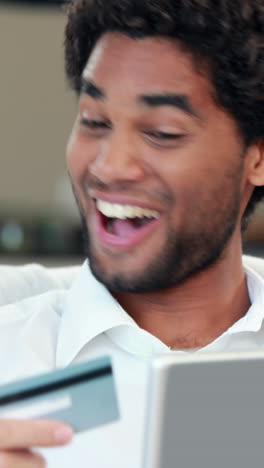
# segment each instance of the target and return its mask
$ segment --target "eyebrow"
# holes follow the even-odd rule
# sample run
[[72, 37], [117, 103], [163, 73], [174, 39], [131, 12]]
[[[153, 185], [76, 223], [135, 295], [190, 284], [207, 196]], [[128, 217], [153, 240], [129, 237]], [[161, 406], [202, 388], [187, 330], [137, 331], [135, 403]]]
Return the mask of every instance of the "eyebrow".
[[107, 97], [106, 96], [103, 90], [96, 86], [92, 81], [82, 78], [81, 83], [80, 93], [83, 94], [85, 94], [97, 100], [103, 100]]
[[[142, 104], [154, 108], [165, 106], [170, 106], [179, 109], [187, 114], [199, 119], [201, 118], [198, 112], [194, 109], [186, 95], [180, 94], [163, 93], [159, 94], [144, 95], [140, 96], [138, 100], [140, 104]], [[82, 78], [80, 92], [81, 94], [85, 94], [96, 100], [101, 101], [106, 99], [106, 93], [94, 83], [90, 80]]]
[[174, 107], [196, 118], [200, 119], [200, 115], [193, 107], [190, 102], [188, 96], [180, 94], [175, 94], [165, 93], [163, 94], [158, 94], [146, 95], [140, 96], [139, 100], [141, 104], [146, 105], [153, 108], [164, 106], [169, 106]]

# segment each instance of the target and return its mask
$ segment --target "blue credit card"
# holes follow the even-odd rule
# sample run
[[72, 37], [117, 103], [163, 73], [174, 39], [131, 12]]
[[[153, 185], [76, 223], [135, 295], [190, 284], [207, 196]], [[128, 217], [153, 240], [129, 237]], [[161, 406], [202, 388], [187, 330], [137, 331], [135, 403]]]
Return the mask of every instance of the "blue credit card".
[[119, 413], [118, 404], [111, 361], [108, 356], [90, 361], [73, 365], [66, 368], [53, 371], [37, 376], [17, 381], [0, 386], [0, 418], [17, 419], [55, 419], [63, 421], [71, 425], [76, 432], [84, 431], [119, 419]]

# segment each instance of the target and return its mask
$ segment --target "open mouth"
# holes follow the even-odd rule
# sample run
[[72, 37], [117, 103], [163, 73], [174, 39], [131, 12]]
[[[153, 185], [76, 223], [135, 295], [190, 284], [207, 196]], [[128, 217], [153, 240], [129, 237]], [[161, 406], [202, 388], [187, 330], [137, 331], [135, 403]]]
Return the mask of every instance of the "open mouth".
[[105, 201], [97, 200], [96, 203], [96, 208], [99, 224], [99, 238], [105, 243], [118, 246], [128, 247], [140, 241], [144, 236], [148, 234], [160, 218], [160, 214], [157, 211], [145, 209], [133, 206], [115, 204], [111, 204]]
[[117, 236], [121, 237], [125, 237], [142, 228], [155, 219], [153, 218], [137, 218], [121, 220], [121, 219], [109, 217], [102, 215], [102, 221], [105, 228], [108, 233]]

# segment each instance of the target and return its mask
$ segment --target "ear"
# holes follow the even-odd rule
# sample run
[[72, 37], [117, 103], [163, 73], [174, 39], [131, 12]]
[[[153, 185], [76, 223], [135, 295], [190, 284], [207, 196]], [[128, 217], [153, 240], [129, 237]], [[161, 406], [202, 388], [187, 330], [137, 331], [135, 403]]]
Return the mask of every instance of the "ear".
[[254, 186], [260, 186], [264, 185], [264, 139], [261, 139], [253, 145], [249, 147], [246, 157], [247, 163], [246, 161], [247, 171], [247, 180]]

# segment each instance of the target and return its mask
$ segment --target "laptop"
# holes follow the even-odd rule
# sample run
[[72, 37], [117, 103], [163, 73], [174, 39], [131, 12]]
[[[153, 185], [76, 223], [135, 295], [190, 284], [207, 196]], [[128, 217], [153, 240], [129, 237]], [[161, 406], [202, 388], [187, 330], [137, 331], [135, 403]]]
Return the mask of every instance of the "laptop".
[[183, 355], [171, 354], [155, 359], [152, 365], [145, 436], [143, 468], [259, 468], [264, 466], [264, 350], [251, 352], [193, 354]]

